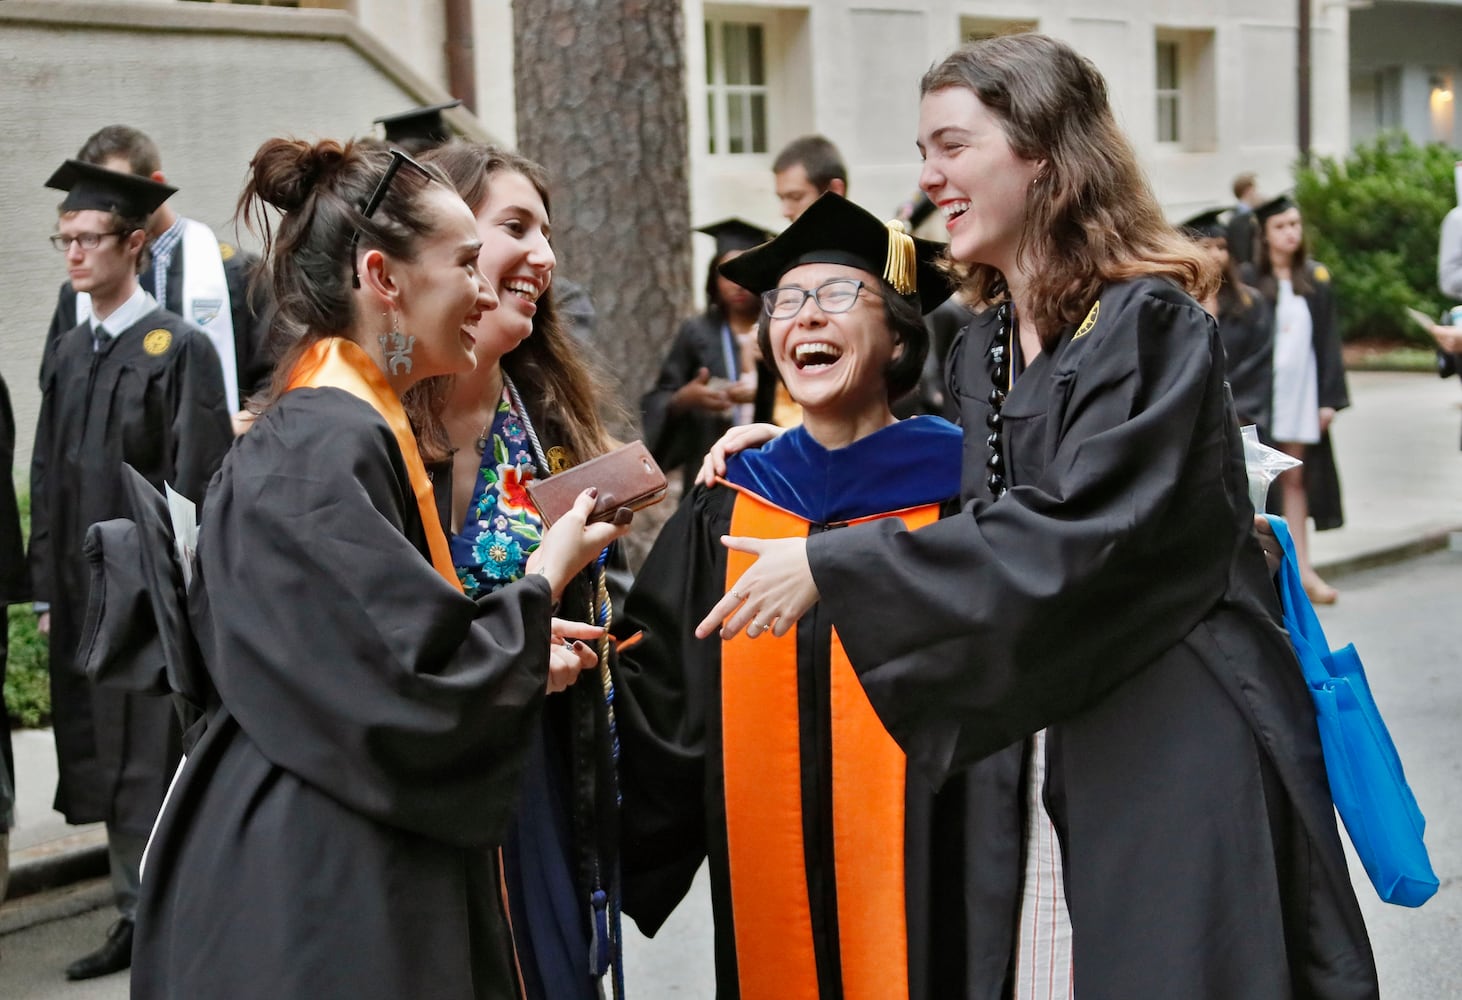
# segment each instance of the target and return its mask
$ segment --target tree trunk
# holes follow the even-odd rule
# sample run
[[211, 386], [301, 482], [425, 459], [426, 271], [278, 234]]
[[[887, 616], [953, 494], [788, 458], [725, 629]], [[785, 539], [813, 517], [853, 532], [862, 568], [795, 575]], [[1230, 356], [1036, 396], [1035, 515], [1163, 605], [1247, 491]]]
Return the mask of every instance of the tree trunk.
[[633, 416], [637, 436], [639, 396], [651, 385], [677, 325], [691, 310], [687, 116], [684, 59], [684, 27], [681, 0], [513, 0], [517, 132], [520, 152], [546, 166], [551, 176], [552, 223], [561, 276], [586, 285], [596, 311], [594, 354], [621, 380], [621, 400]]

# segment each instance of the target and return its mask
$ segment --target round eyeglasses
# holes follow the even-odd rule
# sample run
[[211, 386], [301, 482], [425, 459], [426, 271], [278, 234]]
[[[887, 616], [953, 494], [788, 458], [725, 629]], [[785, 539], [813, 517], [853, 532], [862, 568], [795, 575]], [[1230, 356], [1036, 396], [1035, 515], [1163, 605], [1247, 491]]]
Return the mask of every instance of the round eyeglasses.
[[808, 298], [812, 298], [824, 313], [833, 314], [849, 312], [854, 306], [865, 283], [860, 279], [832, 279], [810, 290], [794, 287], [780, 287], [771, 289], [762, 293], [763, 308], [771, 319], [791, 319], [798, 315]]
[[94, 232], [84, 232], [69, 236], [59, 233], [50, 235], [49, 240], [52, 246], [58, 251], [63, 253], [68, 252], [73, 243], [78, 244], [83, 250], [88, 251], [96, 249], [106, 237], [124, 235], [119, 231], [98, 233]]

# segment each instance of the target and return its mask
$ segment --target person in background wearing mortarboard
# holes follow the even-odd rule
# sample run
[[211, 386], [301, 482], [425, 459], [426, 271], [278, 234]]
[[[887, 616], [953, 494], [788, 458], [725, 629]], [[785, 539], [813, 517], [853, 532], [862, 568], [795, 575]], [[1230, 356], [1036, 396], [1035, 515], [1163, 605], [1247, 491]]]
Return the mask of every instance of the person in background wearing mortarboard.
[[1189, 218], [1178, 227], [1210, 255], [1220, 274], [1219, 286], [1200, 303], [1218, 322], [1225, 355], [1226, 375], [1241, 425], [1256, 425], [1261, 435], [1266, 435], [1269, 422], [1272, 386], [1271, 355], [1272, 339], [1268, 304], [1256, 289], [1242, 282], [1237, 264], [1230, 252], [1228, 232], [1220, 217], [1226, 210], [1212, 209]]
[[1258, 206], [1254, 212], [1258, 230], [1258, 252], [1254, 263], [1244, 271], [1245, 279], [1260, 291], [1272, 312], [1272, 396], [1269, 438], [1276, 446], [1305, 463], [1280, 475], [1277, 484], [1281, 511], [1291, 531], [1306, 592], [1314, 604], [1334, 604], [1339, 593], [1316, 573], [1309, 557], [1307, 521], [1312, 517], [1317, 532], [1343, 525], [1340, 484], [1330, 439], [1330, 426], [1338, 411], [1350, 405], [1334, 293], [1327, 267], [1308, 258], [1300, 209], [1289, 195], [1281, 195]]
[[[241, 433], [253, 419], [245, 409], [246, 399], [266, 386], [271, 374], [276, 346], [268, 338], [272, 310], [266, 290], [252, 282], [260, 259], [220, 240], [206, 224], [179, 215], [165, 202], [147, 219], [148, 254], [139, 283], [163, 307], [200, 327], [218, 352], [236, 433]], [[145, 133], [124, 124], [102, 128], [87, 139], [75, 158], [86, 163], [166, 183], [157, 146]], [[62, 286], [47, 339], [47, 344], [91, 316], [89, 296], [67, 283]]]
[[32, 458], [30, 566], [41, 631], [49, 636], [52, 705], [59, 772], [55, 806], [73, 824], [105, 822], [113, 886], [120, 916], [101, 948], [69, 965], [67, 978], [83, 979], [115, 972], [130, 965], [141, 855], [181, 752], [177, 717], [168, 697], [93, 686], [75, 661], [88, 600], [89, 574], [81, 546], [91, 523], [126, 515], [120, 478], [122, 462], [129, 463], [159, 490], [165, 481], [189, 498], [199, 502], [233, 437], [218, 353], [198, 326], [163, 308], [138, 283], [148, 220], [175, 189], [144, 177], [69, 159], [45, 183], [66, 193], [52, 243], [64, 256], [72, 288], [88, 296], [90, 317], [57, 337], [46, 352], [41, 375], [42, 397]]
[[452, 137], [452, 131], [444, 119], [442, 112], [458, 107], [463, 103], [459, 98], [451, 101], [410, 109], [406, 111], [378, 117], [372, 122], [382, 126], [386, 143], [413, 155], [419, 155], [445, 143]]
[[949, 283], [935, 263], [942, 245], [911, 238], [835, 194], [825, 194], [773, 241], [722, 264], [722, 273], [759, 297], [759, 344], [804, 412], [804, 422], [765, 447], [734, 456], [722, 481], [693, 489], [666, 525], [636, 579], [619, 624], [621, 680], [617, 700], [622, 738], [624, 910], [652, 935], [684, 896], [701, 862], [708, 859], [715, 926], [717, 995], [757, 1000], [785, 997], [870, 997], [932, 1000], [971, 997], [964, 966], [996, 958], [1002, 972], [1008, 961], [999, 940], [982, 936], [1004, 922], [971, 910], [974, 899], [1002, 914], [1016, 906], [1019, 870], [1013, 862], [1020, 835], [1016, 782], [1022, 764], [1019, 746], [977, 770], [1007, 791], [1001, 806], [976, 815], [962, 775], [939, 794], [917, 774], [874, 714], [826, 616], [809, 615], [792, 631], [755, 623], [766, 639], [697, 642], [692, 630], [748, 562], [720, 544], [726, 533], [764, 538], [823, 533], [852, 521], [896, 517], [912, 526], [929, 522], [959, 489], [961, 433], [941, 417], [896, 418], [889, 404], [916, 386], [928, 345], [921, 316], [949, 296]]
[[777, 382], [774, 370], [760, 359], [756, 346], [757, 324], [761, 309], [758, 297], [720, 274], [719, 267], [770, 238], [769, 232], [734, 217], [696, 230], [713, 237], [717, 246], [706, 278], [706, 311], [682, 323], [662, 364], [654, 386], [640, 401], [645, 442], [663, 469], [681, 468], [687, 494], [706, 450], [730, 426], [771, 419]]

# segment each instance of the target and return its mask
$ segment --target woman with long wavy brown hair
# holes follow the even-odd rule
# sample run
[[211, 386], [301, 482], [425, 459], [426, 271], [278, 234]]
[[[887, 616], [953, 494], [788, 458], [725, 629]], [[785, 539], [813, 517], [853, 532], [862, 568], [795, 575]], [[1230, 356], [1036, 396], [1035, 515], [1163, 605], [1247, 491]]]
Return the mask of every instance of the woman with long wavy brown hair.
[[1019, 801], [991, 799], [990, 808], [1023, 811], [1018, 900], [989, 907], [988, 920], [1009, 920], [1008, 956], [985, 995], [1208, 998], [1375, 997], [1375, 966], [1337, 833], [1314, 717], [1255, 532], [1237, 421], [1223, 387], [1223, 352], [1215, 324], [1195, 300], [1215, 279], [1195, 249], [1166, 223], [1107, 102], [1105, 82], [1092, 63], [1058, 40], [1027, 34], [970, 43], [934, 67], [923, 79], [917, 143], [925, 159], [920, 184], [942, 213], [969, 298], [983, 306], [949, 360], [949, 379], [965, 433], [961, 511], [913, 532], [883, 520], [799, 539], [727, 539], [728, 547], [758, 556], [701, 624], [698, 634], [786, 634], [814, 603], [830, 618], [876, 712], [906, 753], [936, 784], [1015, 742], [1027, 748]]

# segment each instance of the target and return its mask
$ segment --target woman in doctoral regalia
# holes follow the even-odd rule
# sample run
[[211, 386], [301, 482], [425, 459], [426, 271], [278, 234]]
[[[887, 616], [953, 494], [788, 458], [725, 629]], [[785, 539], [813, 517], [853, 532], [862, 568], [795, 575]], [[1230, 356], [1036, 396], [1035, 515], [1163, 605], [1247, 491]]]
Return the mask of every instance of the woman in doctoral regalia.
[[[700, 863], [709, 858], [715, 926], [717, 995], [752, 1000], [811, 997], [949, 998], [990, 996], [965, 985], [997, 978], [1010, 954], [1005, 922], [969, 920], [968, 900], [986, 899], [992, 912], [1014, 907], [1018, 873], [1012, 864], [962, 869], [961, 857], [1014, 858], [1020, 836], [1015, 807], [1021, 754], [1005, 755], [951, 781], [937, 794], [884, 730], [862, 692], [828, 616], [812, 611], [793, 632], [771, 641], [696, 642], [693, 628], [749, 561], [719, 544], [725, 533], [762, 537], [842, 535], [850, 523], [926, 524], [957, 494], [961, 433], [941, 417], [895, 418], [890, 405], [917, 385], [929, 343], [921, 316], [949, 296], [948, 280], [934, 264], [940, 245], [913, 239], [831, 192], [814, 203], [777, 238], [722, 265], [722, 274], [760, 297], [759, 346], [803, 411], [803, 423], [764, 448], [735, 456], [721, 481], [692, 490], [663, 530], [640, 572], [620, 620], [623, 864], [626, 912], [652, 934], [684, 896]], [[975, 800], [1006, 802], [1002, 809], [970, 813]]]
[[[1026, 887], [1047, 860], [1045, 883], [1022, 903], [1012, 965], [1024, 988], [1089, 1000], [1169, 997], [1261, 1000], [1376, 997], [1375, 964], [1340, 846], [1311, 704], [1286, 636], [1254, 526], [1236, 418], [1223, 389], [1223, 354], [1215, 325], [1186, 289], [1203, 295], [1214, 278], [1192, 247], [1166, 224], [1107, 102], [1105, 83], [1093, 65], [1061, 42], [1029, 34], [969, 43], [924, 77], [917, 138], [925, 159], [920, 185], [941, 209], [969, 299], [983, 308], [952, 355], [949, 376], [966, 432], [960, 512], [915, 531], [888, 519], [804, 538], [727, 540], [734, 552], [757, 557], [701, 623], [702, 634], [784, 635], [810, 612], [831, 619], [874, 710], [898, 743], [934, 784], [1018, 739], [1031, 746], [1027, 817], [1047, 813], [1058, 837], [1045, 843], [1039, 822], [1026, 823]], [[1069, 945], [1037, 933], [1040, 925], [1070, 928]]]
[[594, 661], [587, 645], [566, 646], [563, 637], [594, 638], [599, 630], [549, 619], [568, 580], [624, 529], [585, 523], [590, 493], [546, 535], [523, 579], [475, 602], [463, 594], [439, 524], [433, 494], [399, 395], [419, 379], [470, 368], [475, 322], [498, 301], [477, 267], [481, 244], [471, 212], [443, 176], [394, 151], [275, 139], [256, 153], [241, 204], [247, 221], [272, 206], [284, 215], [265, 239], [280, 318], [299, 338], [278, 369], [275, 400], [235, 445], [209, 492], [189, 604], [209, 682], [203, 721], [151, 841], [139, 914], [133, 978], [133, 997], [511, 997], [520, 995], [503, 904], [498, 852], [552, 671], [560, 683]]

